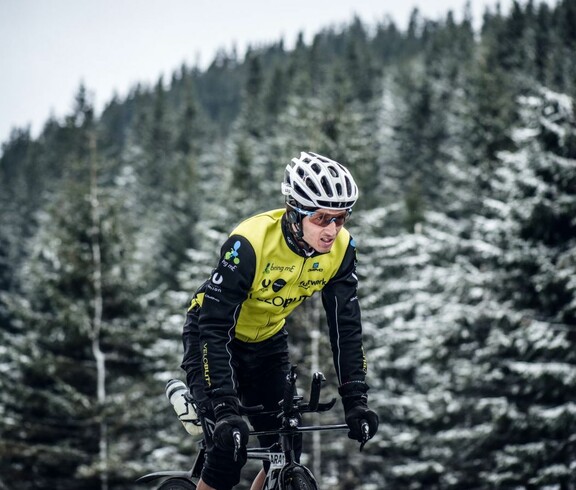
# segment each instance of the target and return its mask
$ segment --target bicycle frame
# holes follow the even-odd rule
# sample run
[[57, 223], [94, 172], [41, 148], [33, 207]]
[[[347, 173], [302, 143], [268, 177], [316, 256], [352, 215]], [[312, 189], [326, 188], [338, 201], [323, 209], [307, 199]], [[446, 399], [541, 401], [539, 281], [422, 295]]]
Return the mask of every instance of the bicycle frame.
[[[284, 481], [290, 473], [296, 470], [307, 483], [302, 488], [309, 490], [314, 490], [318, 488], [316, 481], [310, 470], [296, 461], [293, 441], [297, 434], [307, 432], [340, 430], [349, 429], [346, 424], [299, 426], [302, 414], [308, 412], [322, 412], [330, 410], [336, 402], [335, 397], [326, 403], [319, 403], [321, 384], [325, 379], [323, 374], [318, 372], [313, 375], [308, 404], [303, 402], [303, 397], [296, 395], [296, 366], [292, 366], [288, 375], [281, 407], [278, 413], [282, 420], [281, 427], [273, 430], [259, 431], [251, 431], [250, 436], [279, 435], [279, 441], [268, 448], [256, 447], [247, 447], [247, 457], [251, 460], [269, 461], [270, 466], [265, 479], [263, 490], [284, 490]], [[163, 471], [151, 473], [140, 477], [137, 482], [143, 483], [161, 479], [185, 480], [195, 485], [200, 476], [203, 465], [206, 446], [204, 440], [199, 442], [200, 449], [191, 470], [187, 471]], [[243, 409], [243, 415], [263, 413], [263, 408], [249, 407]]]

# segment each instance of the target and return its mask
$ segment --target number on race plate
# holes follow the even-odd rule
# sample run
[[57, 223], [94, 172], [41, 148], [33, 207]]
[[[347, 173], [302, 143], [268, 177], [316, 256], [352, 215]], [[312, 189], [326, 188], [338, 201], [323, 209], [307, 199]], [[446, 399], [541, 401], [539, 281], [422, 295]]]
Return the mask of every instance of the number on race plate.
[[271, 468], [280, 468], [284, 467], [285, 463], [285, 457], [284, 453], [271, 453], [269, 456], [269, 460], [271, 464]]

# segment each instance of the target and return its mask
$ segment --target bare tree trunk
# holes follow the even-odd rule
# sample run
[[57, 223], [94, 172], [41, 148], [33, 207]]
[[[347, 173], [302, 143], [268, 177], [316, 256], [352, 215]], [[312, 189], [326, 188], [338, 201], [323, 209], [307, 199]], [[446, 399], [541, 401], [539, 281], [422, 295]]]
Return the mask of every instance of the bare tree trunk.
[[[311, 297], [312, 307], [310, 311], [309, 325], [312, 330], [310, 331], [311, 341], [311, 367], [313, 373], [319, 371], [320, 366], [319, 357], [320, 323], [320, 302], [317, 296]], [[321, 481], [321, 465], [322, 461], [321, 438], [321, 432], [317, 431], [312, 433], [313, 463], [312, 471], [318, 481]], [[318, 425], [320, 421], [318, 413], [313, 413], [314, 424]]]
[[102, 294], [102, 268], [100, 238], [100, 204], [98, 198], [97, 167], [96, 146], [95, 135], [92, 131], [90, 138], [90, 194], [91, 216], [90, 238], [93, 261], [93, 282], [94, 290], [92, 323], [91, 328], [92, 350], [95, 359], [97, 372], [97, 397], [98, 405], [101, 411], [100, 420], [99, 465], [101, 484], [101, 490], [108, 490], [108, 459], [107, 424], [106, 417], [103, 411], [106, 401], [106, 363], [105, 355], [101, 349], [100, 343], [102, 327], [103, 299]]

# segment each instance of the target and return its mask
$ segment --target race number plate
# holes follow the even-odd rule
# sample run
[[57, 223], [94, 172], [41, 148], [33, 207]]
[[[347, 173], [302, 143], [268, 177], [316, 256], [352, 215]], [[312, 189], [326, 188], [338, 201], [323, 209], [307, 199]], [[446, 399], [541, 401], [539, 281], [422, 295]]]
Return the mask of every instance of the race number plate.
[[282, 468], [285, 464], [285, 457], [284, 453], [271, 453], [269, 456], [269, 460], [271, 464], [271, 468]]

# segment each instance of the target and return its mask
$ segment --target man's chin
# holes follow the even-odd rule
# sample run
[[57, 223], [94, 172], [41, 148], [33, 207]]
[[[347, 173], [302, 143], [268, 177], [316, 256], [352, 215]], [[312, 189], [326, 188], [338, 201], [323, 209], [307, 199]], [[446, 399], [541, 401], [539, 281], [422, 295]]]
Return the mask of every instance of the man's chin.
[[317, 252], [320, 253], [329, 253], [333, 245], [333, 242], [328, 244], [321, 243], [315, 247], [314, 247]]

